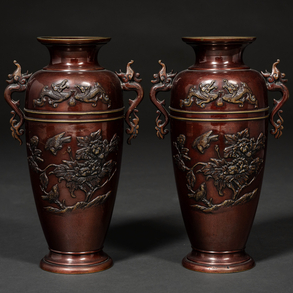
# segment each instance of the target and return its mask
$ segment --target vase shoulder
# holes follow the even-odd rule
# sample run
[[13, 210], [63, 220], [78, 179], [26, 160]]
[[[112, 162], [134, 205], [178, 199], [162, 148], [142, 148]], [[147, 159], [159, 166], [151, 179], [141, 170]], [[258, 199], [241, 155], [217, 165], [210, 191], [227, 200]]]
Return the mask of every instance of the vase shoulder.
[[117, 109], [123, 107], [122, 91], [120, 81], [115, 73], [105, 69], [81, 71], [76, 70], [70, 71], [48, 70], [43, 69], [36, 72], [32, 75], [27, 86], [26, 97], [26, 103], [25, 108], [33, 110], [66, 111], [96, 111]]
[[252, 69], [230, 70], [206, 70], [188, 69], [179, 73], [174, 79], [171, 94], [171, 101], [170, 106], [175, 109], [186, 110], [204, 111], [205, 110], [240, 110], [260, 108], [264, 108], [268, 107], [266, 84], [260, 73]]

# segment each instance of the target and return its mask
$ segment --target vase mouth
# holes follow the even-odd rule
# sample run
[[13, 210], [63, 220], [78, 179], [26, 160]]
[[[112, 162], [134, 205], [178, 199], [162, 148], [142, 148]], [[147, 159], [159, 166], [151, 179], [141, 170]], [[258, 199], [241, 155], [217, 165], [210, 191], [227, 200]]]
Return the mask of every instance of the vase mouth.
[[257, 38], [253, 36], [203, 36], [195, 37], [185, 36], [187, 37], [182, 37], [182, 40], [187, 43], [202, 44], [208, 44], [237, 43], [251, 43]]
[[109, 37], [89, 36], [40, 36], [42, 37], [37, 37], [37, 40], [41, 43], [45, 45], [57, 44], [62, 45], [70, 45], [91, 44], [103, 44], [107, 43], [112, 39]]

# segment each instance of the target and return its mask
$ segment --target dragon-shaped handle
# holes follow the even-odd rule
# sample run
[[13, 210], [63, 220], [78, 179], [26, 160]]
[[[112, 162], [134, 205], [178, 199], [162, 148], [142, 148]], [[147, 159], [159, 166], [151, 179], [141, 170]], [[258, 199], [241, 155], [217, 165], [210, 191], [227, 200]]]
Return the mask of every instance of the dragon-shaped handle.
[[[24, 74], [21, 73], [21, 66], [14, 59], [14, 64], [15, 64], [17, 68], [13, 73], [8, 75], [8, 78], [7, 83], [9, 84], [5, 89], [4, 93], [4, 97], [7, 102], [11, 107], [13, 109], [11, 112], [13, 115], [11, 119], [10, 120], [12, 135], [12, 137], [19, 141], [21, 146], [22, 142], [20, 138], [20, 136], [24, 133], [23, 129], [20, 129], [24, 121], [24, 115], [22, 111], [19, 107], [20, 103], [20, 101], [14, 101], [12, 98], [12, 93], [15, 92], [21, 92], [26, 90], [28, 80], [32, 74], [27, 72]], [[15, 120], [16, 113], [19, 117], [19, 121]]]
[[[164, 128], [166, 127], [169, 121], [169, 116], [168, 112], [164, 106], [165, 104], [165, 100], [160, 101], [156, 97], [157, 92], [162, 91], [168, 91], [172, 88], [173, 80], [177, 73], [173, 73], [173, 70], [169, 73], [166, 72], [166, 68], [165, 64], [161, 62], [161, 60], [157, 61], [162, 67], [158, 74], [153, 75], [155, 79], [150, 82], [154, 83], [154, 84], [150, 91], [150, 98], [151, 100], [158, 109], [157, 111], [158, 115], [156, 119], [156, 126], [155, 128], [157, 132], [157, 136], [163, 140], [164, 136], [168, 133], [168, 130]], [[164, 116], [164, 120], [163, 122], [160, 118], [161, 114], [165, 115]]]
[[[120, 72], [116, 72], [117, 76], [121, 79], [121, 89], [129, 91], [133, 90], [137, 92], [137, 97], [133, 100], [129, 99], [129, 107], [126, 113], [125, 118], [126, 122], [130, 128], [126, 128], [126, 133], [130, 135], [127, 141], [131, 145], [131, 139], [136, 137], [138, 135], [139, 125], [139, 118], [136, 113], [139, 111], [135, 108], [139, 105], [143, 98], [143, 88], [139, 83], [142, 79], [139, 78], [140, 74], [135, 72], [131, 67], [134, 62], [132, 59], [127, 65], [126, 69], [126, 73], [123, 73], [120, 68]], [[130, 116], [133, 114], [133, 118]]]
[[[275, 106], [270, 115], [270, 121], [274, 128], [274, 129], [271, 130], [271, 134], [272, 134], [276, 137], [274, 138], [279, 138], [282, 134], [283, 127], [282, 123], [284, 122], [283, 118], [281, 116], [282, 110], [280, 109], [288, 99], [289, 97], [289, 93], [288, 88], [283, 84], [288, 81], [287, 80], [282, 78], [286, 77], [285, 76], [285, 74], [280, 72], [277, 67], [277, 66], [280, 62], [279, 58], [274, 64], [273, 62], [272, 71], [270, 74], [268, 71], [262, 72], [260, 73], [265, 77], [266, 81], [266, 85], [268, 90], [273, 91], [281, 91], [282, 93], [282, 97], [279, 101], [274, 99], [274, 104]], [[275, 123], [274, 118], [274, 117], [276, 113], [278, 114], [279, 118]]]

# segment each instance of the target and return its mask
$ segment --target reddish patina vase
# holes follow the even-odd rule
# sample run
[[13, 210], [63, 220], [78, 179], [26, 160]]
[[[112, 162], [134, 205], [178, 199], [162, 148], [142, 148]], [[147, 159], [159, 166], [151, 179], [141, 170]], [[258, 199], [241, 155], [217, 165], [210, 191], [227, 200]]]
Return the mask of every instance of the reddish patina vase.
[[[125, 131], [129, 134], [128, 143], [138, 135], [139, 120], [136, 107], [143, 99], [143, 91], [140, 84], [139, 74], [134, 72], [131, 67], [132, 61], [128, 63], [126, 73], [120, 72], [114, 73], [101, 67], [97, 60], [97, 54], [101, 46], [109, 42], [111, 38], [99, 37], [41, 37], [37, 39], [49, 49], [51, 59], [49, 65], [33, 74], [22, 74], [20, 65], [14, 61], [17, 68], [14, 73], [9, 75], [8, 85], [4, 94], [5, 98], [14, 111], [11, 121], [12, 136], [21, 143], [20, 135], [24, 132], [20, 128], [25, 121], [27, 151], [30, 174], [35, 201], [40, 220], [50, 251], [41, 261], [41, 268], [48, 271], [67, 274], [96, 272], [112, 267], [112, 260], [102, 249], [111, 218], [116, 195], [121, 162], [123, 138], [124, 120], [123, 90], [133, 90], [137, 92], [137, 98], [128, 101], [130, 105], [125, 115], [129, 128]], [[11, 99], [11, 94], [15, 91], [26, 91], [25, 107], [22, 112], [19, 108], [19, 103]]]
[[[283, 127], [280, 107], [288, 98], [288, 91], [284, 83], [284, 76], [277, 68], [278, 61], [273, 64], [272, 72], [260, 73], [251, 69], [243, 63], [242, 56], [244, 48], [256, 39], [252, 37], [187, 37], [182, 40], [192, 46], [196, 55], [195, 64], [180, 73], [166, 72], [165, 64], [159, 61], [162, 67], [159, 73], [154, 75], [153, 86], [150, 93], [151, 100], [158, 107], [159, 113], [156, 122], [157, 136], [162, 139], [167, 132], [165, 128], [170, 118], [172, 152], [175, 176], [181, 209], [185, 225], [193, 250], [183, 260], [183, 266], [189, 269], [204, 272], [225, 273], [243, 271], [254, 267], [254, 261], [244, 250], [255, 215], [260, 194], [264, 169], [267, 140], [268, 119], [274, 127], [272, 134], [277, 138], [281, 136]], [[283, 94], [281, 100], [275, 100], [275, 108], [269, 113], [267, 90], [280, 90]], [[156, 92], [171, 90], [170, 113], [164, 107], [165, 101], [156, 100]], [[279, 117], [275, 123], [274, 116], [277, 112]], [[164, 119], [160, 118], [163, 113]]]

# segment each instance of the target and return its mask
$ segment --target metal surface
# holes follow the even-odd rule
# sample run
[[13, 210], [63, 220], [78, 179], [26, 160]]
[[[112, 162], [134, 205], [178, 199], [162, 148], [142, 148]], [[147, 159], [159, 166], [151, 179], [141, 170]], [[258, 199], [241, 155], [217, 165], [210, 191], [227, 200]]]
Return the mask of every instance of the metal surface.
[[[262, 184], [266, 151], [266, 144], [268, 117], [273, 116], [276, 110], [269, 114], [266, 84], [261, 74], [251, 69], [243, 63], [242, 57], [244, 48], [256, 38], [246, 37], [190, 37], [182, 39], [194, 48], [196, 55], [195, 64], [174, 76], [166, 84], [164, 76], [159, 73], [154, 77], [164, 77], [156, 79], [150, 93], [151, 100], [158, 108], [158, 117], [156, 121], [157, 136], [162, 139], [167, 132], [165, 128], [170, 118], [170, 123], [174, 172], [182, 215], [193, 250], [183, 260], [183, 266], [195, 271], [218, 273], [238, 272], [250, 269], [254, 266], [254, 261], [244, 250], [257, 208]], [[283, 75], [274, 67], [272, 75], [268, 73], [264, 74], [272, 84], [268, 85], [268, 89], [277, 89], [283, 92], [283, 97], [278, 103], [278, 110], [288, 98], [287, 89], [282, 82]], [[156, 95], [159, 91], [171, 90], [170, 115], [164, 107], [164, 101], [157, 100]], [[162, 113], [166, 119], [164, 124], [158, 119]], [[159, 61], [162, 66], [161, 71], [166, 72], [166, 66]], [[280, 126], [282, 121], [276, 121]], [[281, 131], [283, 127], [276, 126]], [[275, 73], [275, 80], [271, 77]]]
[[[127, 77], [127, 82], [121, 82], [116, 74], [100, 67], [97, 61], [98, 49], [110, 38], [66, 37], [48, 37], [37, 39], [49, 47], [51, 58], [49, 65], [33, 74], [21, 74], [20, 64], [14, 62], [18, 69], [9, 76], [8, 85], [5, 91], [5, 99], [18, 115], [20, 121], [11, 118], [12, 136], [21, 142], [19, 137], [24, 131], [20, 129], [24, 120], [27, 146], [27, 153], [32, 187], [39, 217], [50, 251], [42, 260], [40, 266], [47, 271], [65, 274], [77, 274], [90, 273], [104, 270], [112, 266], [113, 261], [102, 249], [111, 218], [115, 201], [122, 157], [123, 127], [124, 118], [131, 128], [126, 131], [130, 135], [128, 142], [138, 134], [138, 115], [130, 122], [131, 112], [138, 113], [136, 108], [143, 98], [143, 91], [136, 74], [130, 67], [131, 61], [127, 66], [127, 72], [132, 71], [133, 75]], [[124, 108], [122, 90], [135, 90], [138, 94], [127, 111], [126, 118], [122, 112]], [[11, 95], [13, 91], [26, 91], [25, 116], [19, 107], [19, 103], [12, 100]]]

